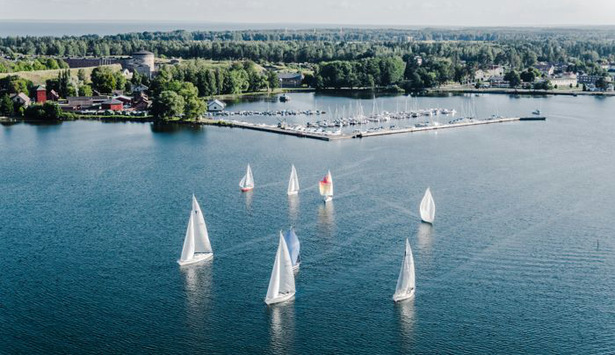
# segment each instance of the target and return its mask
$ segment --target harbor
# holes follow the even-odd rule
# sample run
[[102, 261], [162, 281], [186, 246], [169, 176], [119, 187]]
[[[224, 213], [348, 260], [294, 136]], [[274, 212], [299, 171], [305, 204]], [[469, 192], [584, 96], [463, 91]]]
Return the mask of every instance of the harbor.
[[498, 117], [483, 119], [470, 119], [455, 121], [449, 121], [454, 123], [438, 124], [418, 124], [403, 128], [377, 128], [363, 131], [357, 130], [351, 133], [342, 133], [340, 130], [336, 131], [327, 131], [307, 130], [302, 127], [292, 127], [281, 125], [273, 125], [234, 120], [224, 120], [202, 119], [197, 121], [202, 124], [241, 128], [253, 130], [294, 136], [302, 138], [307, 138], [328, 141], [343, 140], [355, 138], [364, 138], [389, 135], [409, 133], [447, 129], [469, 127], [481, 125], [522, 121], [542, 121], [546, 120], [546, 116], [530, 116], [526, 117]]

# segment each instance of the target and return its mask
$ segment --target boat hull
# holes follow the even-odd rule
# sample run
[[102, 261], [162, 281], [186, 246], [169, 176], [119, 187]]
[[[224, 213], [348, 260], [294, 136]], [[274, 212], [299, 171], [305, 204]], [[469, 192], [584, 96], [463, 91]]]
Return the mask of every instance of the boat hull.
[[298, 191], [293, 191], [291, 192], [287, 192], [288, 196], [290, 196], [297, 195], [298, 193]]
[[241, 188], [242, 193], [243, 192], [247, 192], [253, 190], [253, 187], [244, 187], [246, 188]]
[[293, 298], [295, 294], [294, 292], [292, 293], [291, 293], [283, 295], [273, 298], [269, 299], [265, 299], [265, 303], [268, 305], [270, 305], [284, 302], [289, 300]]
[[393, 296], [393, 300], [394, 302], [398, 302], [406, 300], [413, 298], [415, 294], [415, 290], [413, 289], [410, 293], [406, 294], [396, 295]]
[[177, 260], [177, 262], [180, 266], [184, 266], [194, 264], [214, 258], [213, 257], [213, 253], [204, 253], [202, 254], [195, 254], [195, 255], [192, 259], [185, 261]]
[[332, 200], [332, 196], [326, 196], [324, 199], [325, 204], [327, 202], [333, 201]]

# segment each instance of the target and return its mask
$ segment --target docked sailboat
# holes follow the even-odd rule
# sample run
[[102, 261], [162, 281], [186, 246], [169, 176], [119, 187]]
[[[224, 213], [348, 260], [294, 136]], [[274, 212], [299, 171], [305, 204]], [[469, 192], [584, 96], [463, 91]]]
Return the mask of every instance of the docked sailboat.
[[435, 217], [435, 203], [432, 196], [429, 188], [428, 187], [420, 204], [420, 216], [422, 221], [428, 223], [433, 224]]
[[299, 191], [300, 187], [299, 186], [299, 182], [297, 173], [295, 168], [292, 164], [291, 171], [290, 179], [289, 181], [287, 193], [289, 195], [296, 195]]
[[298, 270], [301, 262], [300, 253], [300, 243], [298, 238], [295, 232], [293, 226], [284, 234], [284, 238], [288, 248], [292, 265], [293, 270], [296, 271]]
[[208, 234], [204, 218], [199, 205], [194, 195], [193, 194], [192, 205], [192, 209], [183, 246], [181, 255], [178, 261], [179, 265], [187, 265], [210, 259], [213, 257], [213, 253]]
[[280, 231], [280, 238], [275, 260], [272, 271], [267, 294], [264, 302], [269, 305], [286, 301], [292, 298], [295, 294], [295, 284], [291, 258], [289, 252], [285, 239]]
[[401, 268], [396, 287], [396, 290], [393, 296], [393, 300], [397, 302], [408, 299], [413, 297], [415, 293], [415, 273], [414, 262], [411, 247], [408, 239], [406, 238], [404, 259], [403, 259]]
[[333, 194], [333, 184], [332, 177], [330, 172], [329, 170], [327, 174], [323, 179], [323, 180], [319, 182], [319, 185], [320, 195], [324, 197], [324, 201], [327, 202], [332, 200]]
[[252, 171], [249, 164], [248, 163], [246, 173], [239, 183], [240, 189], [244, 192], [252, 190], [254, 187], [254, 180], [253, 176]]

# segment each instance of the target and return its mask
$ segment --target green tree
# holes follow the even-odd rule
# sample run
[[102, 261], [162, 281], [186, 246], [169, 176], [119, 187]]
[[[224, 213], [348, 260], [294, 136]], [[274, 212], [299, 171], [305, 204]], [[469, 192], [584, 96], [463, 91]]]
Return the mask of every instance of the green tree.
[[111, 93], [116, 87], [116, 77], [113, 72], [109, 67], [98, 67], [93, 70], [91, 75], [92, 87], [102, 93]]
[[91, 96], [94, 94], [90, 85], [84, 84], [79, 87], [78, 94], [80, 96]]
[[512, 89], [521, 85], [521, 80], [520, 76], [518, 72], [514, 70], [511, 71], [505, 74], [504, 79], [504, 80], [509, 81], [509, 85]]
[[87, 78], [86, 75], [86, 73], [84, 69], [79, 69], [77, 73], [78, 80], [85, 83]]
[[279, 87], [280, 86], [280, 82], [276, 72], [269, 70], [266, 75], [267, 77], [267, 83], [269, 90], [272, 90]]
[[595, 84], [596, 88], [600, 89], [601, 90], [605, 90], [608, 88], [609, 82], [606, 77], [603, 76], [598, 79]]
[[184, 110], [185, 103], [183, 97], [177, 93], [173, 91], [162, 91], [159, 96], [154, 97], [152, 105], [152, 113], [156, 118], [161, 119], [166, 119], [179, 116], [183, 114]]
[[14, 106], [13, 102], [9, 96], [8, 94], [4, 94], [0, 100], [0, 115], [7, 116], [9, 117], [14, 115]]

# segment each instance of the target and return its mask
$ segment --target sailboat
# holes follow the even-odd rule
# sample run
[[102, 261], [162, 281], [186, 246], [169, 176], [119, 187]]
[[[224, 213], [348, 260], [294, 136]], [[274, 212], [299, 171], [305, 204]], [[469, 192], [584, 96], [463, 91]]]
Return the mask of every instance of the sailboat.
[[240, 187], [242, 192], [251, 191], [254, 187], [254, 181], [252, 171], [249, 164], [248, 163], [246, 173], [242, 179], [241, 180], [239, 184]]
[[332, 200], [333, 194], [333, 184], [332, 177], [330, 172], [329, 170], [327, 174], [323, 179], [323, 180], [319, 182], [319, 185], [320, 195], [324, 197], [324, 201], [327, 202]]
[[284, 234], [284, 238], [288, 248], [292, 265], [293, 271], [298, 271], [301, 261], [300, 254], [300, 243], [298, 238], [294, 231], [293, 226]]
[[432, 196], [429, 187], [428, 187], [421, 202], [420, 207], [420, 211], [421, 221], [432, 224], [435, 218], [435, 204]]
[[192, 209], [180, 258], [177, 262], [181, 265], [187, 265], [210, 259], [213, 257], [213, 251], [208, 236], [208, 234], [204, 218], [199, 205], [194, 195], [193, 194], [192, 203]]
[[406, 239], [405, 251], [404, 258], [402, 262], [401, 268], [396, 287], [396, 290], [393, 296], [393, 300], [397, 302], [408, 299], [413, 297], [415, 293], [415, 275], [414, 262], [411, 247], [408, 239]]
[[291, 171], [290, 179], [289, 181], [287, 193], [289, 195], [295, 195], [298, 193], [299, 189], [299, 185], [298, 176], [295, 168], [292, 164]]
[[286, 301], [292, 298], [295, 294], [295, 284], [291, 258], [289, 252], [285, 239], [281, 232], [280, 233], [279, 245], [278, 247], [275, 260], [272, 271], [267, 294], [264, 302], [269, 305]]

